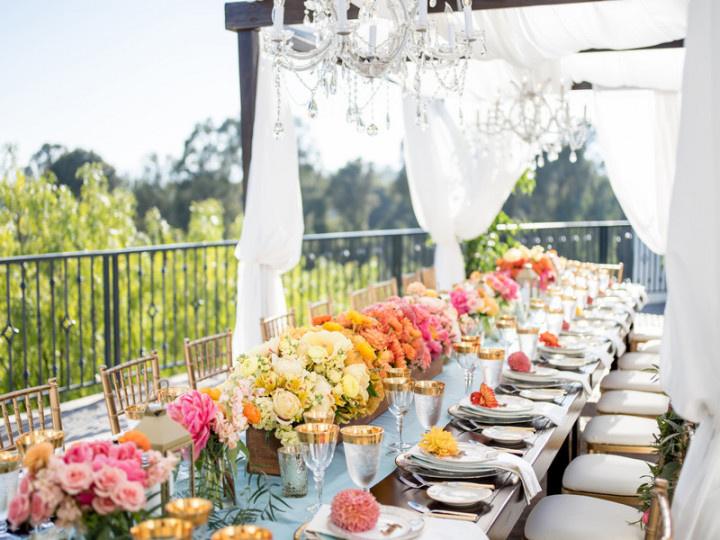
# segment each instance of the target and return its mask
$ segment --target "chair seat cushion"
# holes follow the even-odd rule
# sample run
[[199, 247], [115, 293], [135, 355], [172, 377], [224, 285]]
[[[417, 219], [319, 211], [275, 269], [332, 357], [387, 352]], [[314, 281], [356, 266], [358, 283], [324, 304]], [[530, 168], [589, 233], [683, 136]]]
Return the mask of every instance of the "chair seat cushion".
[[632, 390], [661, 393], [662, 389], [658, 374], [650, 371], [624, 370], [615, 370], [607, 374], [601, 381], [601, 390]]
[[633, 507], [587, 496], [567, 495], [554, 495], [543, 498], [531, 512], [526, 522], [524, 533], [527, 540], [609, 540], [642, 540], [645, 535], [639, 524], [640, 512]]
[[650, 340], [643, 343], [639, 343], [637, 349], [641, 352], [658, 354], [660, 353], [661, 343], [662, 343], [660, 339], [656, 339], [654, 340]]
[[659, 435], [659, 429], [656, 421], [652, 419], [633, 416], [617, 415], [601, 415], [593, 418], [587, 424], [583, 433], [584, 439], [589, 443], [640, 446], [653, 446], [655, 435]]
[[603, 393], [597, 404], [597, 410], [602, 413], [607, 414], [620, 414], [650, 416], [658, 416], [668, 411], [669, 403], [669, 398], [663, 394], [630, 390], [611, 390]]
[[655, 366], [659, 366], [660, 360], [659, 354], [643, 352], [628, 352], [620, 357], [618, 360], [618, 368], [621, 370], [645, 370], [653, 368]]
[[636, 496], [638, 487], [647, 479], [642, 478], [650, 473], [649, 463], [643, 460], [608, 454], [584, 454], [573, 459], [564, 471], [562, 482], [564, 488], [576, 491], [623, 496]]

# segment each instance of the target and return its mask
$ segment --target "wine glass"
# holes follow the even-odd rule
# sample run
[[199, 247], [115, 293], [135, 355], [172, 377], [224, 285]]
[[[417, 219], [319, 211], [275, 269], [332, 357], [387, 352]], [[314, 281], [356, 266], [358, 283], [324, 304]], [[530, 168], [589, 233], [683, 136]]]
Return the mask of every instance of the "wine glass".
[[19, 453], [11, 451], [4, 451], [0, 453], [0, 538], [9, 538], [6, 522], [8, 511], [10, 501], [17, 491], [20, 462], [21, 464]]
[[429, 431], [434, 426], [438, 423], [442, 409], [442, 401], [445, 387], [445, 383], [437, 381], [427, 380], [429, 381], [416, 381], [413, 388], [414, 392], [415, 408], [419, 422], [425, 431]]
[[390, 448], [396, 451], [403, 451], [409, 449], [411, 445], [403, 441], [402, 433], [404, 416], [408, 411], [413, 399], [412, 383], [412, 379], [408, 378], [393, 377], [384, 379], [383, 384], [389, 405], [389, 409], [395, 418], [397, 427], [399, 440], [389, 445]]
[[499, 384], [502, 371], [503, 361], [505, 357], [505, 349], [498, 347], [489, 347], [487, 348], [481, 348], [478, 353], [480, 360], [480, 364], [483, 375], [483, 382], [494, 390]]
[[318, 511], [321, 505], [323, 484], [325, 472], [332, 460], [334, 455], [340, 429], [335, 424], [311, 423], [309, 424], [302, 424], [296, 427], [300, 443], [303, 449], [303, 458], [306, 465], [313, 473], [316, 489], [316, 503], [309, 507], [308, 511], [314, 514]]
[[353, 483], [363, 490], [367, 492], [379, 468], [380, 454], [384, 431], [383, 427], [368, 425], [344, 426], [341, 431], [348, 473]]
[[453, 344], [454, 355], [457, 362], [464, 371], [465, 390], [465, 394], [469, 393], [472, 387], [474, 375], [474, 372], [478, 364], [477, 353], [478, 348], [470, 342], [464, 342], [454, 343]]

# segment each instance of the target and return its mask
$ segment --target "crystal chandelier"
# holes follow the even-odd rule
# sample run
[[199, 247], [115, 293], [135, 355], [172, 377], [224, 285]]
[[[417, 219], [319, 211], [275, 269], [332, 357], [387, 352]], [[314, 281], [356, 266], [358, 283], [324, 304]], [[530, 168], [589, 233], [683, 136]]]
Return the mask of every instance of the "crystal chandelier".
[[[274, 132], [277, 137], [284, 133], [279, 114], [281, 76], [285, 73], [293, 73], [309, 93], [307, 112], [312, 119], [318, 112], [316, 96], [319, 91], [328, 96], [337, 94], [340, 86], [347, 101], [346, 119], [372, 136], [380, 130], [374, 120], [374, 102], [382, 86], [395, 85], [421, 98], [429, 85], [434, 94], [451, 94], [462, 97], [468, 61], [474, 52], [484, 53], [484, 36], [473, 28], [471, 0], [463, 0], [464, 25], [461, 29], [447, 3], [443, 21], [428, 18], [428, 0], [364, 0], [356, 6], [348, 6], [348, 0], [304, 0], [305, 15], [302, 27], [288, 29], [284, 27], [284, 0], [274, 0], [272, 30], [264, 34], [263, 46], [272, 59], [278, 107]], [[418, 100], [418, 122], [424, 119], [423, 99]], [[348, 9], [357, 10], [357, 20], [348, 20]], [[437, 22], [445, 22], [446, 32], [440, 35]], [[474, 50], [474, 45], [478, 40], [481, 45]]]
[[573, 163], [577, 161], [577, 151], [586, 144], [590, 126], [585, 109], [581, 118], [571, 114], [570, 104], [567, 98], [568, 88], [562, 84], [554, 92], [549, 80], [541, 83], [531, 83], [526, 78], [520, 84], [513, 82], [515, 93], [511, 100], [496, 99], [483, 114], [478, 113], [476, 123], [476, 133], [486, 141], [508, 132], [512, 133], [530, 146], [532, 154], [532, 168], [543, 167], [546, 155], [549, 162], [557, 159], [563, 147], [567, 145], [570, 149], [569, 161]]

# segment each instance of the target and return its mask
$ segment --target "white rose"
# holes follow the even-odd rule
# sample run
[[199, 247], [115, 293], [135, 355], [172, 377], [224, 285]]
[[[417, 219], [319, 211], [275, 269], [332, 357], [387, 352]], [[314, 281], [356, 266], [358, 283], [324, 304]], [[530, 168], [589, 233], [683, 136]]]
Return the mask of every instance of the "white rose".
[[256, 374], [258, 367], [258, 360], [257, 356], [252, 355], [244, 358], [240, 360], [239, 369], [240, 374], [244, 377], [248, 377]]
[[327, 355], [331, 356], [348, 351], [352, 349], [352, 342], [341, 332], [322, 330], [315, 332], [309, 332], [302, 336], [300, 340], [301, 347], [310, 355], [310, 350], [315, 347], [321, 347], [325, 350]]
[[[346, 367], [344, 371], [345, 377], [349, 376], [357, 380], [359, 386], [359, 390], [364, 400], [367, 400], [369, 396], [367, 391], [370, 381], [370, 376], [368, 371], [366, 365], [362, 363], [358, 363]], [[344, 384], [347, 382], [343, 379]]]
[[289, 357], [288, 358], [273, 356], [272, 363], [273, 370], [279, 375], [289, 379], [298, 378], [302, 376], [304, 372], [304, 366], [301, 360], [297, 358]]
[[273, 409], [276, 415], [280, 418], [288, 421], [293, 419], [298, 416], [302, 409], [301, 403], [299, 399], [295, 394], [283, 389], [279, 389], [274, 392], [272, 397], [273, 403]]

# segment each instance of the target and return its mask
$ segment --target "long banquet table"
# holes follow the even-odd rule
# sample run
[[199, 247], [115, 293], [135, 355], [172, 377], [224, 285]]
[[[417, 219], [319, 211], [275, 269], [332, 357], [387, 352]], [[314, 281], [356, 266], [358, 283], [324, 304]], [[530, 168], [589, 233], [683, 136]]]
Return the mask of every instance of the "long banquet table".
[[[566, 395], [561, 405], [567, 413], [560, 426], [537, 432], [536, 438], [523, 457], [532, 463], [539, 480], [548, 476], [548, 493], [559, 492], [562, 470], [576, 452], [578, 439], [577, 422], [588, 396], [582, 390], [578, 393]], [[476, 526], [494, 540], [507, 538], [527, 505], [519, 482], [496, 490], [490, 503], [492, 508], [481, 517]], [[393, 504], [407, 508], [407, 500], [428, 502], [424, 490], [409, 488], [398, 480], [395, 471], [395, 453], [383, 452], [375, 486], [371, 490], [382, 504]], [[306, 509], [315, 499], [315, 493], [311, 478], [309, 478], [309, 492], [305, 498], [285, 499], [291, 508], [279, 515], [278, 521], [259, 523], [271, 530], [276, 539], [291, 539], [299, 526], [312, 518]], [[450, 362], [445, 365], [444, 371], [435, 379], [446, 383], [440, 426], [448, 424], [451, 419], [447, 411], [449, 406], [459, 401], [464, 395], [463, 371], [456, 363]], [[326, 473], [323, 502], [329, 503], [333, 495], [340, 491], [354, 486], [347, 473], [343, 445], [339, 444], [333, 461]], [[395, 419], [388, 411], [371, 423], [385, 428], [384, 446], [397, 439]], [[404, 439], [409, 442], [419, 441], [422, 430], [412, 407], [405, 419]], [[589, 374], [595, 383], [603, 369], [601, 364], [596, 364], [595, 372]], [[271, 482], [279, 486], [279, 478], [271, 478]]]

